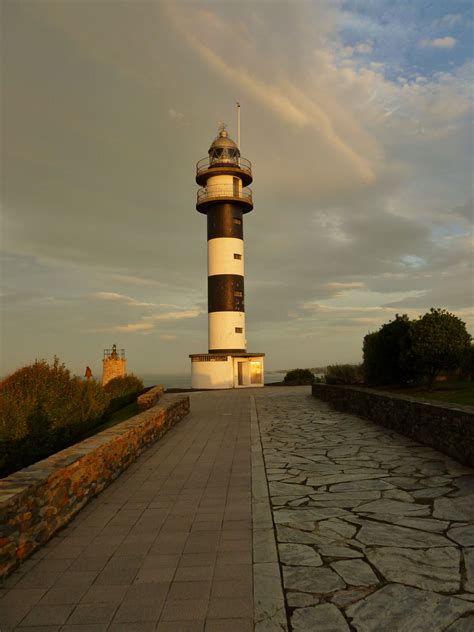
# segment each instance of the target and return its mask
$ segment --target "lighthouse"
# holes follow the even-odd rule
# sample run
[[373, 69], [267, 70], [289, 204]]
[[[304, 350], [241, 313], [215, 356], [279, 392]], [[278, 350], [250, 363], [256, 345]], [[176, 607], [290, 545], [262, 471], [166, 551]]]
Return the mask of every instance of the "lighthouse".
[[208, 354], [191, 354], [192, 388], [219, 389], [250, 387], [261, 387], [264, 383], [264, 353], [248, 353], [246, 349], [243, 217], [253, 209], [252, 191], [248, 186], [253, 180], [251, 163], [240, 155], [240, 148], [229, 136], [225, 126], [221, 126], [208, 151], [208, 156], [197, 163], [196, 182], [200, 187], [197, 193], [196, 210], [207, 216], [208, 292]]

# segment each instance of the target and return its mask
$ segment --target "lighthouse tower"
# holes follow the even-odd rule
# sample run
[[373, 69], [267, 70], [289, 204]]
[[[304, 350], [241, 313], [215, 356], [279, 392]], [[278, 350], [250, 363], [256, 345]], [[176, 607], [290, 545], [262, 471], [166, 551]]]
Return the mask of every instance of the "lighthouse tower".
[[191, 354], [192, 388], [216, 389], [264, 386], [264, 353], [247, 353], [245, 320], [243, 215], [253, 210], [252, 191], [247, 187], [253, 181], [251, 163], [240, 155], [239, 147], [229, 136], [223, 125], [208, 151], [208, 156], [197, 163], [196, 182], [202, 187], [198, 190], [196, 209], [207, 217], [208, 271], [208, 354]]

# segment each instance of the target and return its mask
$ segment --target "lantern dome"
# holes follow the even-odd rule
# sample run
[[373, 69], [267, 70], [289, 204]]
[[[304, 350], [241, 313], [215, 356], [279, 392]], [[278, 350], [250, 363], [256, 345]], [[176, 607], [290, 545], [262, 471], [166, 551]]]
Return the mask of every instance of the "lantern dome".
[[226, 164], [232, 164], [239, 165], [240, 152], [236, 143], [230, 138], [226, 129], [223, 126], [219, 131], [218, 135], [210, 146], [208, 153], [210, 166], [214, 166]]

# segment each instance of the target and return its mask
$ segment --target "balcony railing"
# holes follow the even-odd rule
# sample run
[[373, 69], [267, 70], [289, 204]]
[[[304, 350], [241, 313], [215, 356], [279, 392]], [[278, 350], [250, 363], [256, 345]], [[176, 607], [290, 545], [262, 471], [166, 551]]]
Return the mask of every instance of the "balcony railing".
[[197, 203], [200, 204], [208, 200], [223, 198], [240, 199], [248, 203], [252, 204], [252, 190], [248, 187], [234, 187], [233, 184], [223, 184], [221, 185], [211, 185], [198, 189], [197, 194]]
[[199, 161], [196, 167], [197, 175], [198, 175], [212, 168], [227, 167], [235, 167], [235, 168], [250, 174], [252, 173], [252, 166], [250, 161], [242, 157], [237, 160], [226, 158], [211, 158], [208, 156]]

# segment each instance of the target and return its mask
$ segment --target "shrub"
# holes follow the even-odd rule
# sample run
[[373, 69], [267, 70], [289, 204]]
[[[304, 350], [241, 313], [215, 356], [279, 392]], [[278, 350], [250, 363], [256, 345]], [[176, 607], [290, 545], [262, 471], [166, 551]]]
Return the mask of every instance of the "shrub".
[[136, 398], [144, 389], [142, 380], [141, 380], [132, 374], [126, 375], [126, 376], [114, 378], [105, 384], [104, 388], [111, 400], [106, 413], [109, 416], [121, 408], [133, 402]]
[[300, 385], [313, 384], [315, 376], [309, 369], [301, 369], [297, 368], [288, 372], [287, 373], [284, 378], [284, 383], [290, 385]]
[[361, 384], [364, 382], [362, 369], [362, 365], [340, 364], [342, 365], [335, 364], [327, 367], [325, 375], [325, 382], [328, 384], [342, 384], [340, 385]]
[[473, 380], [474, 378], [474, 345], [471, 344], [464, 352], [460, 368], [460, 376], [462, 379]]
[[105, 390], [109, 395], [112, 400], [127, 395], [140, 392], [143, 390], [143, 382], [133, 374], [129, 374], [122, 377], [117, 377], [109, 381], [104, 387]]
[[407, 343], [402, 353], [402, 358], [406, 366], [413, 366], [420, 377], [426, 379], [430, 387], [441, 371], [450, 371], [460, 367], [471, 343], [471, 335], [467, 332], [465, 323], [459, 318], [445, 310], [431, 308], [429, 312], [420, 317], [411, 323]]
[[472, 360], [470, 348], [471, 337], [466, 330], [465, 322], [445, 310], [432, 308], [429, 312], [411, 322], [406, 315], [401, 316], [397, 314], [395, 320], [383, 325], [378, 331], [365, 335], [363, 347], [364, 360], [363, 367], [367, 383], [376, 385], [413, 383], [427, 381], [430, 386], [441, 372], [449, 372], [459, 368], [467, 374], [472, 373]]
[[99, 422], [109, 403], [109, 397], [101, 385], [94, 381], [85, 382], [76, 377], [72, 377], [66, 368], [56, 356], [52, 365], [43, 360], [38, 360], [33, 364], [18, 370], [0, 383], [0, 470], [4, 473], [22, 467], [47, 456], [52, 452], [59, 450]]
[[395, 319], [385, 324], [378, 331], [365, 335], [363, 343], [363, 371], [365, 380], [369, 385], [405, 384], [416, 378], [416, 372], [412, 364], [404, 362], [404, 354], [409, 341], [409, 335], [411, 323], [407, 315], [401, 315], [396, 314]]
[[32, 365], [19, 369], [0, 383], [0, 440], [17, 440], [27, 435], [31, 429], [31, 415], [38, 414], [38, 405], [46, 418], [50, 429], [56, 429], [78, 423], [86, 423], [101, 417], [108, 404], [108, 396], [99, 384], [92, 382], [84, 382], [79, 378], [71, 377], [69, 370], [55, 357], [52, 366], [43, 360], [38, 360]]

